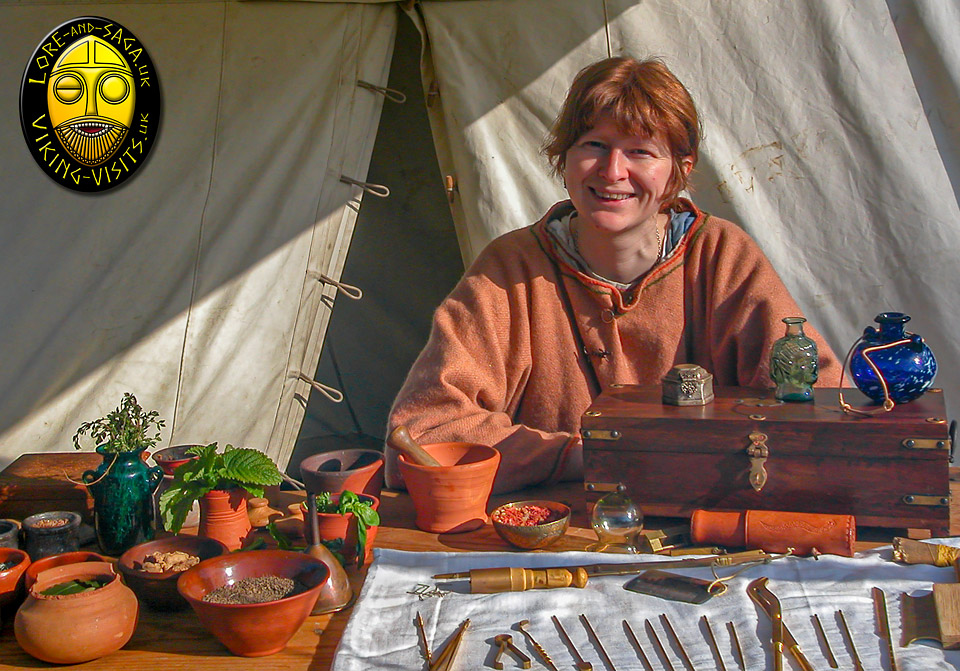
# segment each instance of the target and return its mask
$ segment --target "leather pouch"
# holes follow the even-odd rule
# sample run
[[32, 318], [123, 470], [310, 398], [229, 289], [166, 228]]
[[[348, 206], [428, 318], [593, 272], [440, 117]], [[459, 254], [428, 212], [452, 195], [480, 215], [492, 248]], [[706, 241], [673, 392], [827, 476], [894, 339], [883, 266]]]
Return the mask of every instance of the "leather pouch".
[[691, 518], [691, 540], [693, 544], [716, 545], [760, 549], [772, 553], [782, 553], [792, 546], [794, 555], [802, 556], [811, 555], [814, 547], [818, 553], [853, 556], [856, 533], [855, 518], [851, 515], [838, 515], [757, 510], [738, 512], [723, 512], [695, 510]]

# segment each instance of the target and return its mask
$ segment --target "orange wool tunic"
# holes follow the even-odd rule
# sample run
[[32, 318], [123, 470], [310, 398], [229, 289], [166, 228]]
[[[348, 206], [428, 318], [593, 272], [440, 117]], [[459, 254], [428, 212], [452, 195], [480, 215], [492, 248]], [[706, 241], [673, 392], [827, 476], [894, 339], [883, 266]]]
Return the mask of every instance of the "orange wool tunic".
[[[388, 429], [405, 424], [413, 438], [423, 444], [450, 441], [480, 442], [498, 448], [502, 456], [494, 491], [510, 491], [547, 480], [582, 478], [582, 448], [578, 434], [580, 418], [597, 392], [587, 365], [592, 367], [602, 388], [612, 384], [657, 384], [676, 363], [697, 363], [711, 373], [717, 386], [773, 387], [769, 377], [770, 346], [786, 332], [781, 319], [802, 313], [757, 244], [735, 224], [700, 212], [687, 200], [683, 205], [697, 217], [671, 253], [625, 293], [570, 266], [558, 252], [557, 242], [547, 230], [547, 221], [568, 215], [573, 207], [566, 201], [557, 204], [536, 224], [504, 234], [488, 245], [435, 313], [430, 338], [412, 368], [391, 409]], [[841, 363], [817, 331], [808, 325], [804, 332], [817, 342], [820, 357], [818, 386], [839, 386]], [[389, 487], [401, 487], [395, 451], [386, 447], [386, 482]], [[566, 291], [586, 353], [580, 350], [562, 292]]]

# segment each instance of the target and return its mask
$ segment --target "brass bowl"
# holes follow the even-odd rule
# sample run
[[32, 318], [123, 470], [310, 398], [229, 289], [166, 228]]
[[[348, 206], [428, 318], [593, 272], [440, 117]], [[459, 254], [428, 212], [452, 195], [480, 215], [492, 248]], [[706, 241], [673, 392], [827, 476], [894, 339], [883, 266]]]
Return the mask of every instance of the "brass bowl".
[[[563, 536], [569, 527], [571, 510], [569, 506], [558, 502], [542, 500], [528, 500], [508, 503], [500, 506], [491, 513], [491, 520], [496, 531], [504, 540], [518, 548], [529, 550], [540, 549], [550, 546]], [[534, 525], [526, 526], [509, 525], [497, 521], [498, 513], [503, 510], [513, 508], [519, 508], [528, 505], [536, 505], [549, 509], [552, 513], [550, 521]]]

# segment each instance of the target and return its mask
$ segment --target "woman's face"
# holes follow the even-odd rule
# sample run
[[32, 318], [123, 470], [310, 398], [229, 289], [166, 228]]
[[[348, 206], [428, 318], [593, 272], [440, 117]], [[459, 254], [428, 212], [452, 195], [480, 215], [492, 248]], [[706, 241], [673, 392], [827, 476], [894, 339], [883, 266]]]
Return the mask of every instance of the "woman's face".
[[672, 156], [664, 139], [660, 135], [648, 138], [624, 134], [610, 118], [602, 117], [599, 123], [581, 136], [567, 152], [564, 179], [568, 193], [581, 221], [601, 231], [613, 234], [624, 232], [636, 228], [659, 213], [672, 171]]

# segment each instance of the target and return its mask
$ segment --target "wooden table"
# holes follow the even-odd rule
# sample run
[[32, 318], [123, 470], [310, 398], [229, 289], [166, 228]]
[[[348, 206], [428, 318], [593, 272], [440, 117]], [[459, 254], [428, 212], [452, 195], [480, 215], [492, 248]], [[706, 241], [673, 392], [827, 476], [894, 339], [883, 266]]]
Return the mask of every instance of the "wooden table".
[[[332, 615], [310, 616], [283, 651], [269, 657], [247, 658], [233, 656], [202, 627], [191, 610], [174, 613], [161, 613], [142, 608], [138, 626], [131, 641], [120, 651], [82, 665], [84, 669], [126, 671], [130, 669], [148, 669], [159, 671], [223, 669], [267, 671], [330, 670], [335, 651], [350, 614], [350, 609]], [[384, 490], [381, 497], [381, 523], [376, 538], [376, 547], [416, 551], [509, 551], [513, 549], [500, 538], [489, 524], [475, 531], [459, 534], [432, 534], [415, 529], [413, 503], [405, 493]], [[589, 527], [581, 484], [566, 483], [555, 487], [534, 488], [524, 492], [491, 497], [491, 507], [513, 500], [541, 498], [565, 502], [573, 508], [570, 531], [550, 551], [584, 550], [597, 539]], [[11, 472], [16, 471], [19, 484], [23, 485], [24, 463], [36, 473], [42, 466], [50, 473], [62, 473], [61, 462], [75, 469], [88, 469], [100, 462], [98, 455], [71, 455], [57, 459], [51, 455], [24, 455], [32, 458], [16, 467], [17, 462], [0, 474], [0, 517], [11, 516], [8, 510], [17, 510], [16, 492], [10, 497]], [[49, 668], [53, 666], [30, 657], [20, 649], [14, 638], [11, 613], [5, 613], [0, 636], [0, 669]], [[859, 550], [887, 543], [893, 535], [905, 535], [892, 530], [860, 529]], [[281, 492], [273, 503], [279, 508], [302, 494], [294, 492]], [[359, 594], [364, 574], [354, 572], [350, 577], [355, 590]], [[58, 500], [36, 503], [44, 510], [57, 509]], [[651, 520], [655, 524], [676, 524], [677, 520]]]

